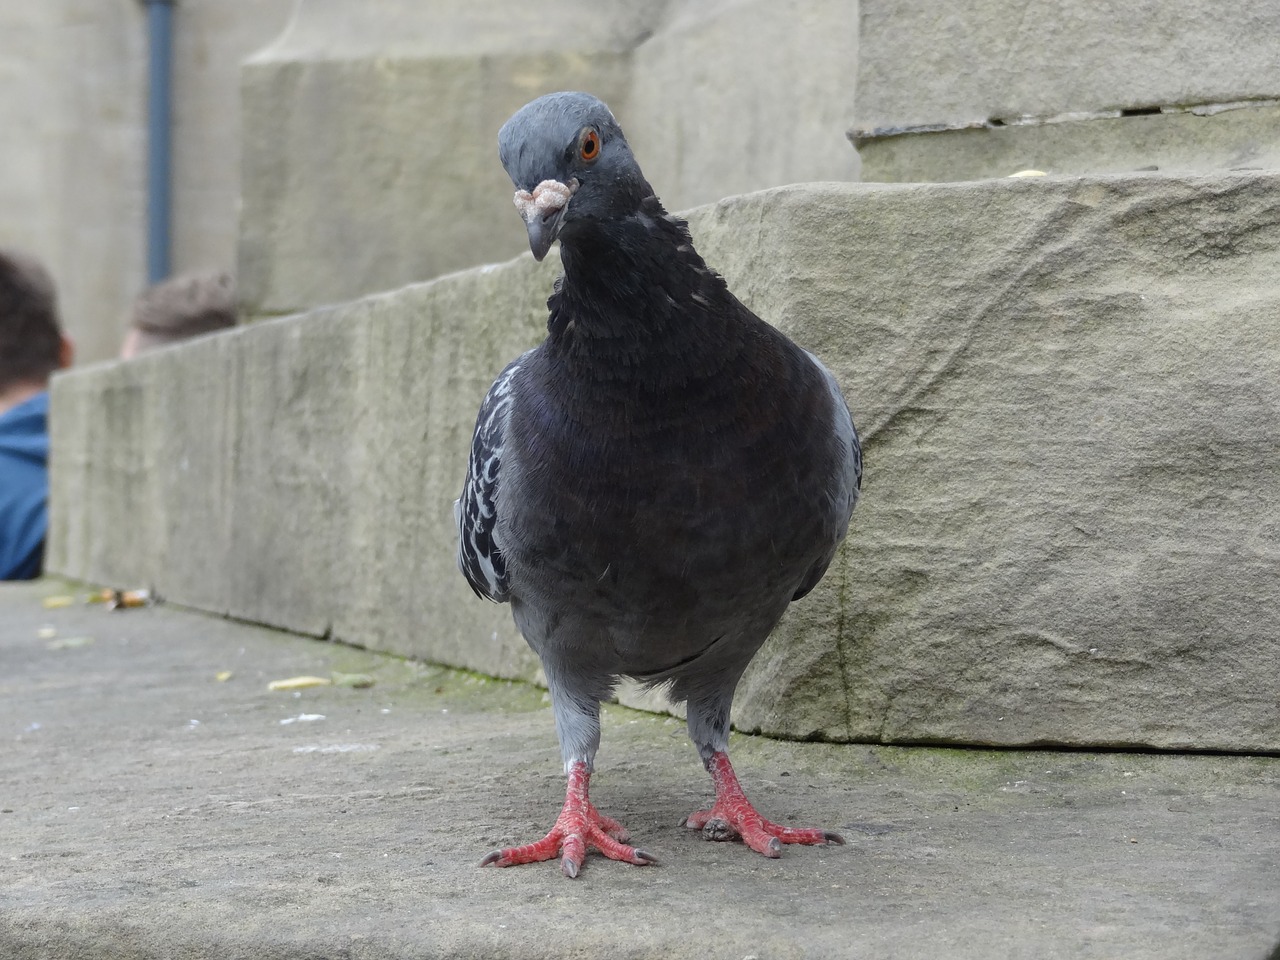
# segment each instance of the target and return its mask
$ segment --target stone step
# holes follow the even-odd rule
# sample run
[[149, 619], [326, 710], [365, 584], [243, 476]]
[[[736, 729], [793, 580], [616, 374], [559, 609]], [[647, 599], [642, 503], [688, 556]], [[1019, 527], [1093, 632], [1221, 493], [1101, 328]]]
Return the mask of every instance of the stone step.
[[[690, 213], [696, 243], [744, 302], [825, 359], [842, 382], [867, 446], [864, 495], [847, 545], [820, 588], [793, 609], [744, 678], [734, 710], [738, 727], [781, 736], [882, 742], [1280, 750], [1280, 328], [1280, 173], [1184, 177], [1140, 175], [919, 185], [804, 184], [735, 197]], [[454, 568], [453, 513], [478, 400], [506, 361], [541, 338], [555, 266], [524, 257], [366, 299], [255, 325], [136, 360], [62, 374], [53, 387], [53, 518], [48, 557], [51, 570], [90, 581], [149, 586], [177, 603], [505, 677], [535, 679], [538, 667], [503, 609], [477, 601]]]
[[[843, 746], [733, 736], [730, 747], [747, 791], [766, 815], [843, 831], [846, 847], [790, 848], [768, 861], [734, 843], [706, 843], [678, 822], [710, 797], [710, 783], [676, 720], [608, 706], [591, 798], [661, 861], [643, 869], [589, 855], [580, 878], [569, 882], [551, 862], [503, 870], [476, 866], [494, 846], [525, 842], [547, 830], [562, 801], [564, 785], [549, 705], [538, 691], [163, 606], [110, 612], [97, 605], [45, 609], [40, 600], [70, 588], [50, 582], [0, 586], [0, 722], [5, 789], [0, 804], [0, 955], [9, 960], [181, 958], [279, 960], [620, 957], [650, 960], [773, 958], [997, 958], [1183, 960], [1217, 957], [1263, 960], [1280, 939], [1280, 830], [1275, 829], [1280, 758]], [[364, 673], [375, 686], [268, 691], [273, 679]]]

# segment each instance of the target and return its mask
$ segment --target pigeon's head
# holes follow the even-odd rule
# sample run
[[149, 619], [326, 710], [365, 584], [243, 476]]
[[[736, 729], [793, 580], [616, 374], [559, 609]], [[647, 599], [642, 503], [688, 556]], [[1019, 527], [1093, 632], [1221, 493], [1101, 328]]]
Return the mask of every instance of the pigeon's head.
[[605, 103], [586, 93], [562, 92], [543, 96], [522, 107], [501, 128], [498, 139], [500, 160], [516, 187], [515, 203], [526, 223], [531, 249], [536, 260], [542, 261], [555, 239], [570, 240], [579, 224], [623, 218], [638, 211], [641, 199], [653, 193], [641, 172], [620, 127]]

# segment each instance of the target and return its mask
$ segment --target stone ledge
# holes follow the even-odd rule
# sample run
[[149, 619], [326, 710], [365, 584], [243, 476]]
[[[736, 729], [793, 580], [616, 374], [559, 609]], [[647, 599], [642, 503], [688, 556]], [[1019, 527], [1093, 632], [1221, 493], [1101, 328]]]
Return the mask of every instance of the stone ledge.
[[950, 182], [1006, 176], [1028, 168], [1052, 174], [1117, 174], [1146, 170], [1180, 174], [1211, 173], [1242, 169], [1280, 169], [1280, 106], [1273, 102], [1267, 105], [1245, 106], [1203, 115], [1190, 111], [996, 126], [980, 125], [928, 132], [918, 131], [859, 136], [851, 134], [862, 158], [863, 179], [870, 181], [911, 182]]
[[[1140, 176], [906, 186], [811, 184], [734, 197], [690, 215], [698, 246], [745, 302], [824, 358], [842, 381], [867, 444], [866, 490], [847, 546], [818, 590], [793, 610], [744, 678], [734, 712], [739, 727], [782, 736], [871, 741], [1280, 750], [1280, 595], [1275, 574], [1280, 553], [1280, 340], [1280, 174], [1242, 174], [1215, 178]], [[539, 338], [554, 267], [524, 258], [55, 379], [51, 570], [92, 581], [148, 586], [179, 603], [507, 677], [534, 677], [538, 668], [502, 609], [476, 601], [453, 567], [452, 511], [478, 399], [506, 360]]]
[[932, 0], [862, 0], [856, 127], [866, 129], [1052, 116], [1069, 113], [1229, 102], [1280, 97], [1280, 61], [1275, 54], [1274, 39], [1280, 31], [1280, 4], [1274, 0], [1243, 4], [1223, 4], [1208, 0], [1140, 0], [1102, 4], [989, 0], [941, 8]]

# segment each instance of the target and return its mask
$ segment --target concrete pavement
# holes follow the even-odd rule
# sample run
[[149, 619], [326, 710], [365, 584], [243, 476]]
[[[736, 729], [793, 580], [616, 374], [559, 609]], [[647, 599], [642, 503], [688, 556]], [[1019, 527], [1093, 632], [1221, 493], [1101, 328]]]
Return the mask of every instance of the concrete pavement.
[[[842, 830], [846, 847], [793, 849], [770, 862], [735, 844], [709, 844], [677, 824], [709, 796], [709, 784], [677, 720], [610, 706], [592, 798], [662, 862], [642, 869], [591, 857], [578, 881], [565, 880], [553, 863], [501, 870], [475, 866], [490, 848], [541, 836], [559, 810], [563, 780], [544, 692], [165, 606], [112, 612], [82, 603], [48, 610], [45, 596], [85, 593], [55, 580], [0, 587], [0, 958], [29, 958], [359, 958], [511, 957], [746, 958], [1264, 958], [1280, 943], [1280, 758], [1268, 757], [864, 747], [736, 737], [731, 748], [746, 788], [767, 816]], [[375, 685], [268, 692], [272, 679], [368, 673]]]

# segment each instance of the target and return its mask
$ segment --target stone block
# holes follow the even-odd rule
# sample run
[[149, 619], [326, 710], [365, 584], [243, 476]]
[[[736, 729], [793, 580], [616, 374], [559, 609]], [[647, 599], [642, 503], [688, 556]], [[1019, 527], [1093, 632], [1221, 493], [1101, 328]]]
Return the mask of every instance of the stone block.
[[280, 315], [396, 287], [480, 263], [504, 260], [524, 250], [524, 238], [511, 227], [511, 186], [497, 158], [496, 131], [517, 108], [540, 94], [561, 89], [586, 89], [609, 103], [627, 132], [648, 175], [673, 210], [732, 194], [800, 180], [857, 178], [857, 156], [844, 135], [853, 121], [852, 89], [856, 59], [856, 9], [836, 0], [719, 0], [637, 4], [614, 0], [562, 0], [540, 5], [537, 16], [511, 0], [473, 4], [390, 2], [369, 7], [355, 23], [345, 1], [303, 3], [281, 41], [254, 57], [243, 69], [244, 157], [239, 279], [247, 313], [252, 317]]
[[395, 2], [380, 4], [353, 30], [349, 4], [333, 0], [302, 4], [281, 41], [250, 59], [241, 74], [245, 132], [239, 278], [242, 298], [249, 316], [279, 315], [397, 287], [484, 262], [509, 259], [525, 248], [522, 232], [511, 229], [511, 185], [497, 158], [496, 132], [510, 114], [535, 96], [560, 88], [589, 88], [604, 99], [623, 100], [629, 71], [629, 51], [662, 5], [641, 16], [630, 3], [564, 0], [542, 5], [536, 17], [519, 3], [456, 4]]
[[1016, 118], [1280, 98], [1280, 58], [1276, 57], [1275, 39], [1280, 33], [1280, 1], [1230, 4], [1204, 0], [1110, 0], [1099, 2], [984, 0], [976, 3], [939, 5], [931, 0], [862, 0], [855, 129], [859, 131]]
[[592, 85], [605, 96], [620, 93], [624, 63], [609, 53], [594, 61], [563, 53], [506, 60], [462, 59], [348, 60], [247, 65], [243, 77], [246, 123], [246, 147], [239, 261], [240, 288], [247, 314], [258, 317], [283, 314], [393, 288], [480, 263], [511, 258], [526, 246], [522, 233], [511, 229], [512, 187], [497, 158], [496, 132], [506, 117], [526, 101], [563, 81], [568, 86]]
[[508, 609], [477, 601], [454, 567], [452, 502], [461, 488], [471, 427], [482, 396], [505, 361], [536, 342], [545, 326], [543, 302], [555, 272], [525, 257], [510, 264], [298, 316], [241, 327], [124, 362], [113, 362], [56, 377], [53, 394], [54, 506], [47, 565], [89, 581], [149, 587], [170, 601], [279, 627], [515, 678], [534, 679], [538, 664], [513, 627]]
[[648, 178], [671, 209], [684, 209], [735, 194], [793, 182], [858, 180], [858, 157], [844, 136], [854, 118], [853, 90], [856, 77], [858, 40], [857, 5], [838, 0], [695, 0], [674, 6], [670, 18], [635, 51], [629, 95], [619, 116]]
[[[734, 710], [738, 726], [775, 735], [865, 741], [1280, 750], [1280, 459], [1280, 174], [1247, 173], [1216, 177], [1125, 176], [923, 185], [803, 185], [742, 196], [691, 213], [698, 246], [746, 303], [825, 359], [843, 383], [866, 446], [866, 485], [847, 545], [817, 591], [794, 607], [745, 676]], [[55, 381], [51, 569], [73, 577], [152, 587], [171, 600], [506, 677], [535, 677], [538, 670], [503, 609], [475, 599], [454, 569], [452, 515], [477, 402], [503, 363], [540, 337], [554, 267], [523, 257], [501, 266], [472, 270], [355, 303], [240, 329], [134, 361], [65, 374]]]
[[1280, 175], [1242, 174], [1217, 178], [1130, 177], [995, 181], [939, 186], [794, 188], [738, 197], [698, 211], [693, 223], [703, 251], [746, 301], [828, 361], [843, 384], [866, 444], [866, 486], [847, 546], [810, 602], [797, 603], [744, 678], [734, 713], [739, 726], [771, 733], [889, 741], [1273, 750], [1280, 744], [1280, 640], [1272, 627], [1280, 609], [1280, 192]]
[[866, 138], [857, 144], [862, 160], [862, 177], [868, 181], [913, 182], [946, 182], [998, 177], [1029, 169], [1055, 174], [1118, 173], [1157, 169], [1162, 172], [1198, 173], [1253, 168], [1280, 169], [1280, 106], [1254, 106], [1202, 115], [1186, 112], [956, 130]]

